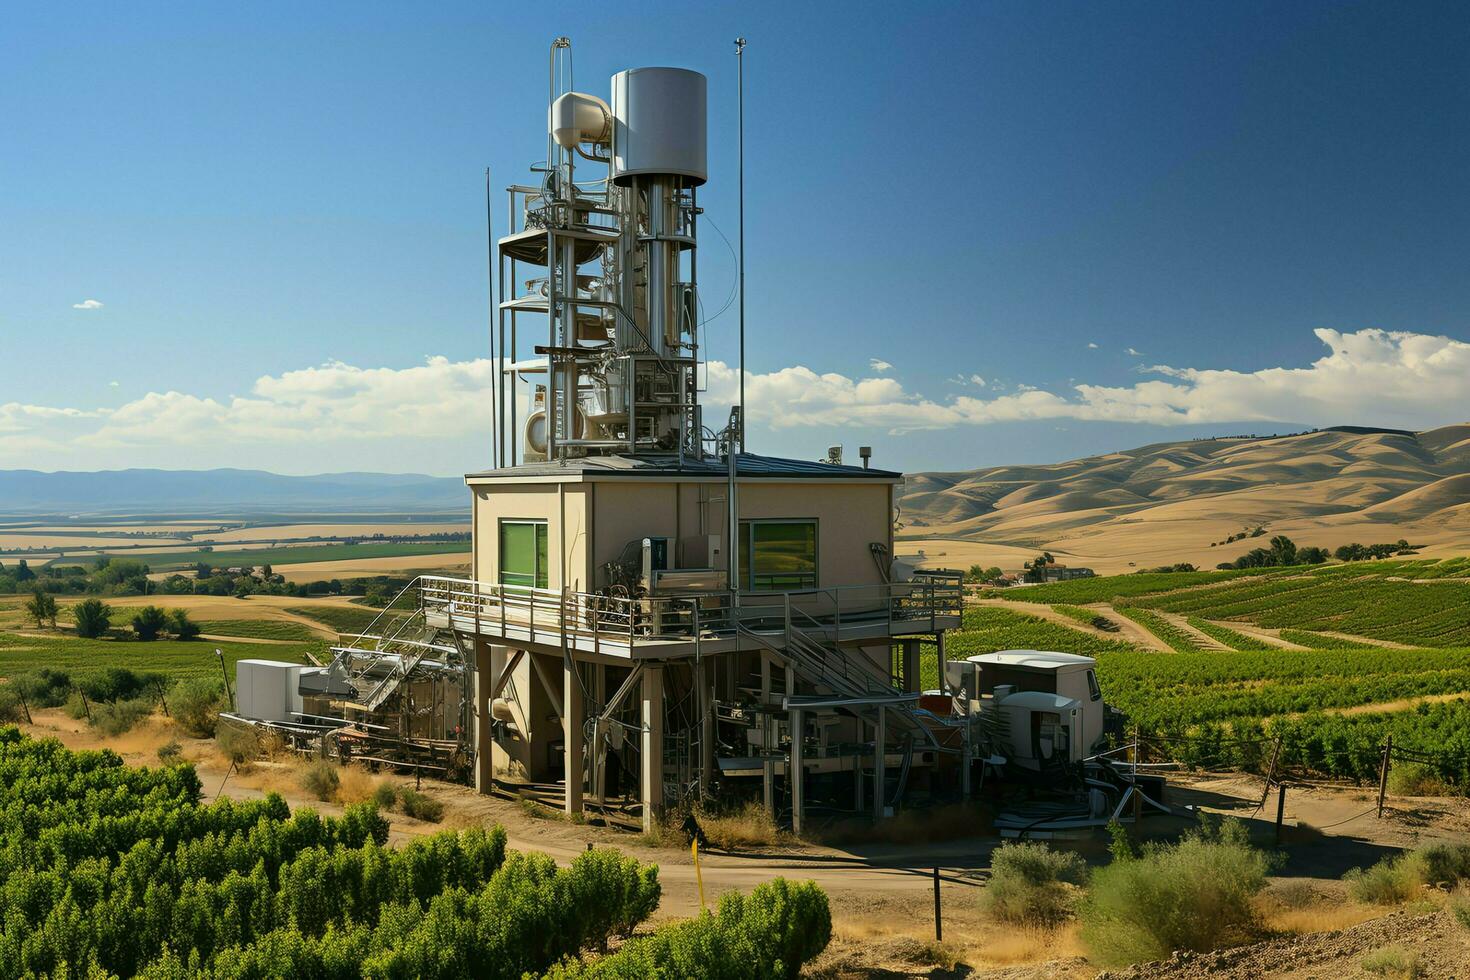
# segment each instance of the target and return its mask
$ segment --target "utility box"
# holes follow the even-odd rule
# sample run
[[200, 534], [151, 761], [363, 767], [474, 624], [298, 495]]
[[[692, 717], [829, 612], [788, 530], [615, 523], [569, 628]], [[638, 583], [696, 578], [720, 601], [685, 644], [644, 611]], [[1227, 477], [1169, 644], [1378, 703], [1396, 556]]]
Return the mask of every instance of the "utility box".
[[303, 704], [299, 688], [301, 675], [312, 668], [305, 665], [276, 661], [251, 659], [238, 661], [236, 665], [236, 713], [248, 719], [275, 722], [294, 722], [302, 710]]

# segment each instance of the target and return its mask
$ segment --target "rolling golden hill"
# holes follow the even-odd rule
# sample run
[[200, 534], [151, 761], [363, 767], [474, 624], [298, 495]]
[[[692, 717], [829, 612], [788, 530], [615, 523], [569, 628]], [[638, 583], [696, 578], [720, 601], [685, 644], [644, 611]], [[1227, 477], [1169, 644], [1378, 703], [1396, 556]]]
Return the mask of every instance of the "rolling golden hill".
[[1415, 433], [1334, 429], [1284, 437], [1211, 439], [1159, 444], [1051, 465], [1003, 466], [967, 472], [909, 474], [900, 494], [900, 555], [923, 550], [927, 564], [957, 566], [979, 563], [1013, 568], [1043, 548], [1068, 563], [1091, 566], [1101, 574], [1186, 561], [1205, 568], [1233, 559], [1263, 542], [1249, 538], [1226, 544], [1227, 536], [1264, 525], [1268, 534], [1287, 534], [1299, 544], [1332, 547], [1355, 541], [1366, 544], [1408, 538], [1430, 556], [1470, 552], [1470, 423]]

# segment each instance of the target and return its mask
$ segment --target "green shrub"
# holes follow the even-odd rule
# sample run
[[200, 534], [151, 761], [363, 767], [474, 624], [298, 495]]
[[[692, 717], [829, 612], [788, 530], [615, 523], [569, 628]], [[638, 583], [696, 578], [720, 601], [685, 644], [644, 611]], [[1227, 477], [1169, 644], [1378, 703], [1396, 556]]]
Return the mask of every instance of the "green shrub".
[[616, 954], [586, 962], [566, 962], [546, 974], [554, 980], [589, 978], [620, 980], [701, 978], [705, 980], [746, 980], [750, 978], [796, 978], [804, 964], [819, 955], [831, 938], [831, 917], [826, 895], [812, 882], [792, 883], [780, 878], [759, 886], [748, 896], [728, 892], [721, 900], [717, 913], [705, 912], [694, 919], [663, 927], [648, 937], [625, 943]]
[[408, 787], [402, 787], [397, 793], [403, 812], [410, 817], [428, 822], [437, 822], [443, 818], [444, 805], [441, 801]]
[[1381, 976], [1414, 980], [1422, 975], [1422, 968], [1417, 954], [1398, 946], [1391, 946], [1378, 949], [1364, 956], [1360, 963], [1365, 972]]
[[8, 685], [0, 686], [0, 721], [12, 723], [17, 723], [25, 720], [25, 711], [17, 692]]
[[72, 690], [72, 680], [66, 672], [46, 667], [40, 667], [18, 672], [11, 677], [11, 683], [31, 707], [44, 708], [57, 707], [65, 704]]
[[156, 697], [167, 680], [166, 675], [156, 672], [136, 672], [122, 667], [108, 667], [82, 677], [76, 684], [92, 702], [105, 702], [136, 699], [145, 696]]
[[1177, 950], [1207, 951], [1249, 932], [1256, 923], [1251, 899], [1264, 888], [1272, 862], [1265, 853], [1250, 846], [1243, 825], [1232, 819], [1218, 826], [1208, 823], [1173, 846], [1146, 845], [1137, 858], [1115, 862], [1094, 872], [1090, 889], [1080, 909], [1084, 925], [1082, 936], [1096, 960], [1105, 964], [1123, 964], [1164, 958]]
[[169, 709], [177, 725], [188, 734], [200, 738], [212, 737], [216, 731], [219, 713], [226, 705], [223, 683], [207, 678], [197, 677], [183, 679], [175, 685], [168, 697]]
[[380, 810], [390, 810], [396, 805], [398, 798], [398, 792], [395, 786], [390, 782], [385, 781], [380, 783], [374, 788], [371, 800]]
[[304, 789], [318, 800], [327, 801], [335, 798], [340, 782], [340, 776], [337, 765], [326, 760], [318, 760], [311, 763], [301, 774], [301, 783]]
[[132, 627], [139, 640], [154, 641], [167, 627], [169, 623], [169, 614], [159, 607], [150, 605], [140, 609], [134, 615], [131, 622]]
[[172, 765], [182, 760], [182, 745], [176, 740], [172, 740], [157, 749], [157, 757], [161, 764]]
[[92, 725], [108, 736], [117, 736], [129, 731], [145, 718], [152, 714], [155, 704], [151, 698], [139, 698], [96, 703], [92, 707]]
[[217, 746], [224, 755], [237, 765], [250, 761], [260, 755], [261, 747], [257, 734], [252, 727], [236, 724], [225, 724], [218, 727], [215, 735]]
[[180, 608], [170, 610], [168, 630], [174, 635], [176, 640], [185, 641], [193, 639], [201, 633], [201, 627], [189, 617], [187, 610]]
[[1354, 868], [1343, 876], [1351, 896], [1356, 900], [1367, 904], [1386, 905], [1402, 904], [1417, 896], [1425, 885], [1451, 887], [1463, 880], [1470, 880], [1470, 845], [1457, 843], [1437, 842], [1421, 846], [1416, 850], [1384, 858], [1368, 869]]
[[1463, 931], [1470, 932], [1470, 896], [1463, 894], [1457, 894], [1451, 897], [1449, 905], [1452, 916]]
[[1081, 857], [1071, 852], [1051, 850], [1047, 844], [1038, 842], [1002, 844], [992, 853], [992, 875], [981, 895], [982, 908], [992, 917], [1004, 923], [1051, 928], [1059, 925], [1071, 915], [1074, 895], [1069, 887], [1083, 884], [1087, 877], [1087, 867]]
[[89, 598], [76, 604], [72, 611], [78, 635], [84, 638], [94, 638], [102, 636], [110, 628], [112, 611], [110, 606], [96, 598]]

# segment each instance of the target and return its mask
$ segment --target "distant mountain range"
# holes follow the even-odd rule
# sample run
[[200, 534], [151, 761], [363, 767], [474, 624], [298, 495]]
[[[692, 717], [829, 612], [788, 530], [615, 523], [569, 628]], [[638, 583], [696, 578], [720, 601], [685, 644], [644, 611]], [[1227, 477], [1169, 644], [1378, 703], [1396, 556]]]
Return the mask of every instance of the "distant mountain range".
[[225, 469], [197, 470], [128, 469], [91, 472], [45, 472], [30, 470], [0, 470], [0, 515], [104, 516], [109, 515], [224, 516], [285, 513], [300, 514], [370, 514], [469, 513], [469, 493], [461, 477], [355, 472], [292, 477], [258, 470]]
[[1045, 549], [1071, 562], [1109, 572], [1186, 561], [1209, 568], [1262, 544], [1249, 538], [1226, 543], [1227, 537], [1263, 526], [1269, 534], [1287, 534], [1300, 545], [1391, 542], [1403, 538], [1425, 546], [1424, 555], [1470, 553], [1470, 423], [1421, 432], [1345, 427], [1282, 437], [1206, 439], [1159, 444], [1050, 465], [994, 467], [966, 472], [909, 474], [899, 499], [904, 538], [946, 538], [963, 544], [924, 546], [933, 564], [985, 563], [1018, 568], [1021, 557]]

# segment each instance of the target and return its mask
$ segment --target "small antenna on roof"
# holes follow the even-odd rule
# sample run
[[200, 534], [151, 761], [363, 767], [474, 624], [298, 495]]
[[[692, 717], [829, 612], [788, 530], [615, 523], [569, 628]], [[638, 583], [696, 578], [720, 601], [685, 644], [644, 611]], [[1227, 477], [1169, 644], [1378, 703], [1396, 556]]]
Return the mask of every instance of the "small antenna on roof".
[[[738, 314], [739, 356], [739, 404], [743, 421], [745, 404], [745, 245], [744, 222], [744, 170], [743, 51], [747, 42], [742, 36], [735, 39], [735, 52], [737, 59], [738, 152], [738, 282], [739, 304]], [[744, 453], [746, 447], [744, 426], [740, 431], [740, 452]]]

